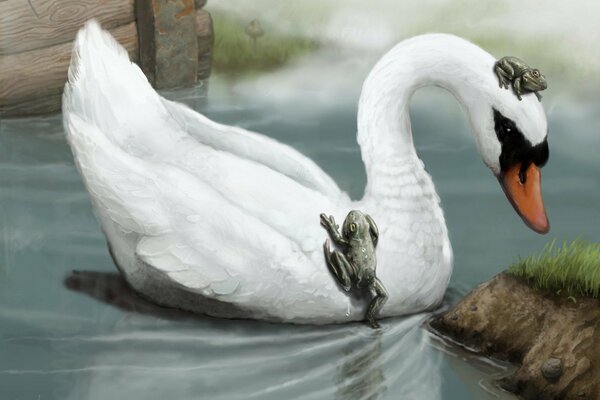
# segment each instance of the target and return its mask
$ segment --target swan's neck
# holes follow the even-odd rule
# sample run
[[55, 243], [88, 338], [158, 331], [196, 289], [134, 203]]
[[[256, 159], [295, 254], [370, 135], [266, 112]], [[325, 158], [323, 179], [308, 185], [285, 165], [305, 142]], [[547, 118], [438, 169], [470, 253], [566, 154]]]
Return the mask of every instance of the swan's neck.
[[433, 85], [445, 88], [454, 95], [469, 115], [469, 120], [485, 94], [480, 87], [494, 85], [493, 76], [493, 57], [467, 41], [452, 36], [435, 34], [423, 36], [402, 42], [385, 55], [376, 65], [364, 83], [359, 103], [358, 120], [358, 140], [367, 172], [368, 181], [364, 200], [374, 200], [379, 203], [387, 201], [393, 202], [399, 199], [406, 207], [411, 202], [431, 207], [430, 201], [437, 205], [437, 196], [430, 178], [417, 156], [413, 141], [409, 112], [409, 101], [419, 87]]

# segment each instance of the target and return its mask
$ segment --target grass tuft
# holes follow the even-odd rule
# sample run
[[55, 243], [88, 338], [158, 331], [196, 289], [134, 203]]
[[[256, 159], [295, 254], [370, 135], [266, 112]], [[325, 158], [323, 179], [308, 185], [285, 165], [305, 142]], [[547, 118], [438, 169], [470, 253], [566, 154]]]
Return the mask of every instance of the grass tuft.
[[524, 279], [536, 288], [542, 290], [551, 291], [568, 296], [588, 296], [596, 298], [600, 297], [600, 243], [592, 243], [577, 239], [570, 243], [565, 242], [561, 245], [557, 245], [556, 240], [546, 245], [541, 252], [520, 260], [509, 267], [508, 272], [513, 275]]
[[273, 70], [284, 65], [294, 58], [315, 51], [321, 45], [315, 40], [278, 32], [275, 28], [268, 25], [262, 27], [265, 32], [254, 41], [246, 32], [249, 21], [228, 14], [214, 13], [213, 18], [215, 41], [213, 52], [213, 66], [216, 72], [228, 75], [235, 75]]

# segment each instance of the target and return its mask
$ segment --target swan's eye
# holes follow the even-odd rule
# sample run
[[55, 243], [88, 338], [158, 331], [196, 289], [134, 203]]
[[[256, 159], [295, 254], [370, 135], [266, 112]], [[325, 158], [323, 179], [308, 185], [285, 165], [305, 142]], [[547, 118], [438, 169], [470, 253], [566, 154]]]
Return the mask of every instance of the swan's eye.
[[502, 143], [508, 140], [512, 137], [521, 134], [516, 126], [515, 122], [508, 118], [504, 117], [501, 113], [494, 109], [494, 119], [495, 129], [498, 139]]
[[350, 226], [350, 230], [351, 232], [355, 232], [357, 227], [358, 226], [354, 223], [351, 223]]
[[501, 123], [499, 127], [498, 132], [504, 138], [500, 138], [502, 139], [507, 138], [505, 137], [510, 136], [515, 132], [516, 134], [517, 130], [515, 124], [511, 121], [507, 119]]

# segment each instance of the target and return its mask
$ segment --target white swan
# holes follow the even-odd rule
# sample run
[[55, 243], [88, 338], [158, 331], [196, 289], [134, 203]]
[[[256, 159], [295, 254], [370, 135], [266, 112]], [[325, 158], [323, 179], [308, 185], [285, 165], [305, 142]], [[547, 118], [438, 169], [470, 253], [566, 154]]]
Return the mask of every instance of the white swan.
[[408, 104], [413, 92], [424, 85], [438, 85], [449, 90], [465, 108], [483, 161], [499, 179], [517, 211], [534, 230], [546, 232], [548, 225], [540, 193], [539, 167], [547, 160], [547, 124], [543, 108], [532, 93], [519, 102], [514, 94], [500, 88], [493, 72], [494, 57], [464, 39], [444, 34], [423, 35], [399, 43], [378, 62], [364, 83], [358, 111], [358, 141], [369, 179], [363, 199], [353, 203], [317, 165], [294, 150], [271, 139], [239, 128], [217, 124], [183, 105], [161, 98], [151, 87], [138, 67], [130, 62], [124, 49], [94, 22], [90, 22], [78, 33], [63, 99], [64, 124], [74, 157], [118, 268], [136, 291], [160, 304], [221, 317], [237, 317], [301, 323], [333, 323], [363, 319], [365, 302], [352, 299], [339, 288], [325, 265], [322, 246], [327, 234], [319, 223], [319, 213], [327, 212], [342, 220], [351, 208], [371, 213], [380, 230], [377, 272], [390, 294], [380, 316], [402, 315], [432, 308], [441, 302], [451, 274], [452, 252], [438, 195], [413, 146]]

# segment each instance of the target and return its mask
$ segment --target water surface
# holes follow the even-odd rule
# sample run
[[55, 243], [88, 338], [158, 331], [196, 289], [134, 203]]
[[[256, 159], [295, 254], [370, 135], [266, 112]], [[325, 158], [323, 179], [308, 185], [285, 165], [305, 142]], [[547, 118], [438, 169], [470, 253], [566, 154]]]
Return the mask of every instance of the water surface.
[[[244, 399], [407, 399], [448, 400], [513, 398], [493, 385], [494, 380], [511, 371], [508, 366], [478, 358], [438, 340], [423, 328], [429, 314], [385, 320], [379, 334], [360, 324], [321, 327], [278, 325], [249, 321], [229, 321], [200, 317], [155, 307], [132, 294], [117, 274], [65, 140], [59, 116], [0, 121], [0, 397], [4, 399], [153, 399], [177, 398]], [[450, 97], [436, 90], [419, 93], [412, 106], [416, 145], [440, 192], [455, 254], [455, 268], [444, 306], [453, 303], [477, 284], [495, 275], [518, 257], [539, 249], [551, 238], [600, 240], [600, 103], [591, 101], [548, 102], [551, 160], [543, 172], [543, 190], [553, 230], [546, 238], [529, 231], [514, 213], [495, 180], [479, 159], [462, 113]], [[294, 101], [262, 102], [232, 92], [216, 80], [209, 101], [199, 99], [195, 90], [166, 93], [170, 97], [184, 101], [216, 120], [258, 131], [291, 145], [316, 161], [354, 198], [361, 197], [366, 180], [355, 138], [355, 98], [345, 99], [338, 106]]]

